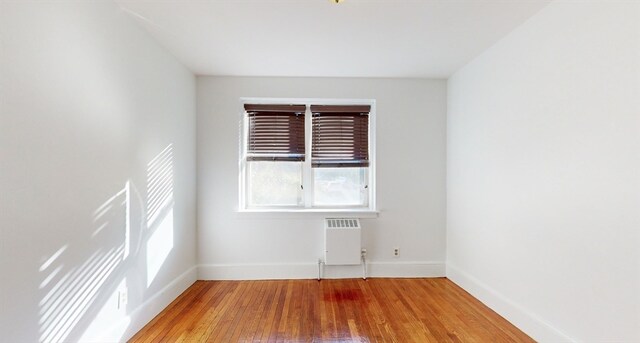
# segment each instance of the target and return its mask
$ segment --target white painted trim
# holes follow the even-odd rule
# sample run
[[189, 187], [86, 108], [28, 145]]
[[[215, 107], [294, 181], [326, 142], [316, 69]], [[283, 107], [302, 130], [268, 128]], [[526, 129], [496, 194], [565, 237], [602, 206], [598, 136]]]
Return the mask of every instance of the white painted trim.
[[446, 266], [444, 262], [427, 262], [417, 261], [415, 262], [376, 262], [368, 263], [367, 266], [369, 276], [374, 277], [392, 277], [401, 278], [424, 277], [434, 278], [437, 277], [446, 277]]
[[367, 219], [378, 218], [379, 214], [379, 211], [362, 210], [350, 210], [346, 209], [340, 210], [329, 210], [308, 209], [304, 210], [239, 210], [235, 212], [236, 218], [243, 219], [271, 219], [314, 218], [326, 218], [330, 217], [351, 218], [363, 218]]
[[458, 285], [466, 291], [526, 333], [535, 340], [541, 342], [574, 342], [578, 340], [571, 338], [552, 326], [534, 313], [512, 301], [473, 276], [455, 267], [448, 263], [446, 266], [446, 277]]
[[[270, 264], [206, 264], [198, 266], [198, 279], [203, 280], [254, 280], [277, 279], [316, 279], [318, 274], [318, 262], [312, 263]], [[368, 277], [399, 277], [403, 278], [422, 277], [445, 277], [445, 262], [419, 262], [367, 262]], [[324, 273], [323, 278], [331, 279], [336, 278], [362, 278], [362, 265], [353, 266], [324, 266]]]
[[[143, 303], [121, 320], [113, 325], [98, 339], [92, 341], [100, 342], [123, 341], [127, 341], [148, 323], [197, 280], [197, 266], [193, 266], [172, 281], [159, 291], [150, 297]], [[123, 334], [121, 328], [127, 327]]]

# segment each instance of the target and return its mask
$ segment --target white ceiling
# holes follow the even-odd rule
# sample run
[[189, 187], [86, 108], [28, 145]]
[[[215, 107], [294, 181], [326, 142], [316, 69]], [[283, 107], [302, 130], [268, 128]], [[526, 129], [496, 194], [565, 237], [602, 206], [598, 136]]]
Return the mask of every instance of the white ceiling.
[[347, 0], [338, 6], [327, 0], [172, 0], [168, 1], [116, 0], [119, 5], [190, 69], [198, 75], [356, 77], [423, 77], [446, 78], [542, 8], [549, 0]]

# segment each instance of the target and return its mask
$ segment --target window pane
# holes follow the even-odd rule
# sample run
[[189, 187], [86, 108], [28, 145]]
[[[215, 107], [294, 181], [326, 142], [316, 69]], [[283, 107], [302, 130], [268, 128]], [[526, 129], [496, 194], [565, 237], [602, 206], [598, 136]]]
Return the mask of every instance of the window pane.
[[299, 206], [302, 202], [301, 184], [302, 184], [301, 162], [247, 162], [247, 168], [249, 169], [248, 180], [248, 206]]
[[366, 168], [313, 168], [314, 180], [314, 205], [319, 206], [367, 206], [367, 192], [365, 178]]

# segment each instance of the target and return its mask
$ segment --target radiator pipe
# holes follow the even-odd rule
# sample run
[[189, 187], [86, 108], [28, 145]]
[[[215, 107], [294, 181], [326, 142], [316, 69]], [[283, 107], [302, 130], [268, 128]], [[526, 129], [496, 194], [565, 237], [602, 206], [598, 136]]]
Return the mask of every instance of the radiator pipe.
[[363, 269], [363, 280], [366, 280], [367, 278], [366, 260], [365, 255], [366, 253], [363, 251], [361, 254]]

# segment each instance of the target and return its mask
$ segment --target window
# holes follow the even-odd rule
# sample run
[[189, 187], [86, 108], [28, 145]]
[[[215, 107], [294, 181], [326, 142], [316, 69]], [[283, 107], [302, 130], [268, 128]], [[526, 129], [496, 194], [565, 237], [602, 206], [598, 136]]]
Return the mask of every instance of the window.
[[247, 182], [247, 207], [276, 206], [300, 206], [302, 202], [302, 163], [305, 159], [305, 105], [256, 105], [246, 104], [245, 110], [248, 127], [247, 134], [246, 164]]
[[349, 106], [311, 105], [310, 110], [312, 114], [312, 158], [311, 165], [313, 172], [314, 189], [313, 206], [356, 206], [367, 207], [368, 203], [367, 195], [368, 183], [366, 172], [369, 166], [369, 120], [370, 106]]
[[338, 104], [316, 99], [280, 101], [269, 99], [245, 100], [242, 118], [242, 142], [240, 166], [240, 208], [244, 210], [374, 210], [374, 183], [373, 134], [373, 101], [359, 101], [348, 104]]

